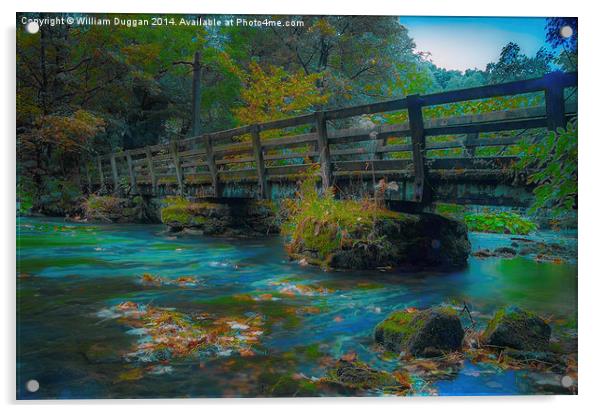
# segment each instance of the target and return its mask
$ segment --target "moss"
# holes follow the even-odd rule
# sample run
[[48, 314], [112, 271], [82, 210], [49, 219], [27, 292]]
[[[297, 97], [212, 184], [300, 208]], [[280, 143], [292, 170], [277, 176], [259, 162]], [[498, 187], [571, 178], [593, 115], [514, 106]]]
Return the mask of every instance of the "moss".
[[404, 387], [396, 377], [387, 372], [374, 369], [362, 362], [358, 361], [349, 361], [339, 360], [334, 368], [330, 371], [325, 379], [327, 381], [342, 385], [348, 388], [356, 390], [372, 390], [392, 388], [400, 390]]
[[282, 397], [309, 397], [318, 395], [318, 388], [316, 384], [306, 379], [297, 379], [292, 377], [292, 375], [286, 375], [280, 377], [277, 381], [271, 388], [269, 393], [271, 396]]
[[165, 205], [161, 210], [161, 222], [168, 224], [179, 224], [183, 226], [199, 226], [205, 224], [209, 216], [217, 210], [222, 207], [221, 205], [207, 202], [192, 202], [180, 197], [169, 197], [164, 200]]
[[551, 328], [544, 320], [534, 313], [514, 306], [510, 306], [496, 312], [489, 322], [485, 330], [482, 335], [482, 341], [488, 345], [498, 348], [506, 347], [519, 350], [540, 351], [544, 351], [548, 348], [551, 332]]
[[490, 336], [499, 324], [503, 317], [504, 317], [505, 311], [506, 310], [502, 309], [496, 312], [491, 320], [489, 321], [485, 330], [483, 333], [484, 336]]
[[416, 332], [421, 325], [413, 325], [412, 321], [416, 318], [416, 314], [404, 310], [393, 313], [386, 319], [377, 326], [377, 330], [379, 328], [387, 331], [403, 335], [408, 336]]
[[304, 355], [309, 359], [311, 360], [315, 360], [322, 356], [323, 354], [319, 349], [319, 344], [315, 343], [306, 347], [303, 351]]
[[458, 315], [456, 310], [448, 306], [440, 306], [421, 311], [413, 310], [395, 311], [375, 327], [374, 334], [375, 341], [381, 344], [388, 350], [398, 352], [404, 351], [415, 356], [424, 356], [428, 357], [437, 353], [441, 354], [445, 352], [459, 350], [464, 334]]

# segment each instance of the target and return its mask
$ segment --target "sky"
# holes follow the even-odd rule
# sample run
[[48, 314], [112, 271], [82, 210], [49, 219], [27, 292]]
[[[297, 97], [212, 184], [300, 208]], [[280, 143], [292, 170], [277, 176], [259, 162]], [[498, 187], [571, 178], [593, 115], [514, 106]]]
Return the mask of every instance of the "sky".
[[533, 56], [539, 48], [545, 45], [545, 18], [531, 17], [417, 17], [400, 17], [400, 22], [408, 29], [410, 37], [414, 39], [417, 51], [430, 52], [433, 63], [442, 68], [459, 70], [463, 71], [472, 68], [484, 69], [487, 63], [497, 61], [502, 47], [511, 41], [517, 43], [523, 52], [529, 56]]

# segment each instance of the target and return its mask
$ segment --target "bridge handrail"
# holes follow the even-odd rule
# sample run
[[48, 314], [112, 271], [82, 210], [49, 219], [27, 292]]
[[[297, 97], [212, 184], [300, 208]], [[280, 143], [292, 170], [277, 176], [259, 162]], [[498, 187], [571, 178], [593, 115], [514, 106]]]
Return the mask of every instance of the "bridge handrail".
[[[99, 182], [103, 188], [106, 184], [103, 162], [109, 161], [114, 191], [120, 187], [118, 165], [125, 160], [132, 190], [137, 191], [137, 173], [143, 170], [150, 178], [153, 191], [157, 188], [160, 178], [176, 177], [180, 193], [184, 192], [184, 169], [193, 168], [192, 175], [208, 177], [215, 195], [220, 193], [220, 175], [234, 175], [256, 171], [259, 197], [267, 197], [267, 179], [288, 168], [292, 173], [301, 168], [297, 165], [278, 166], [266, 165], [266, 161], [318, 156], [323, 186], [330, 187], [334, 175], [338, 175], [342, 166], [348, 167], [356, 161], [333, 161], [332, 157], [366, 153], [364, 148], [336, 149], [331, 150], [330, 145], [368, 140], [378, 137], [380, 146], [372, 151], [378, 156], [373, 163], [383, 170], [394, 165], [378, 158], [385, 153], [411, 151], [414, 177], [414, 194], [416, 202], [428, 202], [428, 194], [424, 191], [427, 174], [426, 150], [463, 147], [468, 149], [477, 147], [514, 144], [518, 140], [510, 138], [477, 139], [478, 133], [546, 127], [551, 130], [565, 126], [568, 118], [576, 113], [576, 108], [565, 108], [564, 89], [577, 86], [577, 73], [554, 72], [538, 78], [423, 95], [414, 95], [399, 99], [344, 108], [327, 110], [299, 116], [208, 133], [174, 142], [127, 150], [98, 157], [96, 161]], [[545, 106], [423, 120], [422, 108], [472, 100], [529, 93], [545, 91]], [[369, 130], [358, 128], [334, 130], [327, 129], [327, 122], [355, 116], [401, 110], [408, 109], [409, 121], [404, 124], [380, 125]], [[261, 132], [310, 124], [315, 125], [315, 132], [261, 141]], [[304, 154], [290, 154], [264, 155], [264, 151], [279, 147], [292, 148], [309, 144], [315, 147]], [[468, 133], [467, 138], [461, 141], [426, 143], [425, 136]], [[386, 139], [391, 136], [411, 136], [411, 145], [386, 145]], [[236, 170], [219, 170], [218, 165], [254, 163], [255, 167]], [[233, 142], [233, 137], [251, 134], [251, 142]], [[219, 158], [215, 155], [230, 156], [250, 152], [251, 156], [233, 159]], [[164, 174], [160, 172], [174, 168], [175, 172]]]

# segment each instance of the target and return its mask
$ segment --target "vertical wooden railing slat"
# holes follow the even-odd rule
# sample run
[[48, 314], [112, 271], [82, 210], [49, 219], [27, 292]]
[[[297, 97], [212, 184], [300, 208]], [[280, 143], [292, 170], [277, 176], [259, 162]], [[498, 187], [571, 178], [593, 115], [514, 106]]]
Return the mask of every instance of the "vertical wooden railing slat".
[[323, 111], [315, 112], [316, 122], [316, 126], [320, 166], [321, 170], [322, 184], [323, 189], [329, 188], [332, 184], [332, 175], [331, 160], [328, 139], [326, 119]]
[[426, 178], [427, 174], [425, 160], [425, 138], [421, 99], [419, 95], [412, 95], [407, 97], [408, 115], [411, 134], [413, 162], [415, 175], [414, 182], [414, 202], [425, 203], [429, 201]]
[[252, 143], [258, 178], [258, 195], [260, 199], [265, 199], [269, 198], [266, 172], [265, 163], [263, 155], [263, 150], [261, 145], [260, 130], [258, 125], [253, 125], [251, 131]]

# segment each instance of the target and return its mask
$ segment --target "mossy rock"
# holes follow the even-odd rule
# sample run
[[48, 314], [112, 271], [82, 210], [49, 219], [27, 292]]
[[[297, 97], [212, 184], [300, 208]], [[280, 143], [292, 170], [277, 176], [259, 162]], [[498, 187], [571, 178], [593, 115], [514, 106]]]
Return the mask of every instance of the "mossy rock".
[[444, 306], [418, 311], [398, 311], [391, 314], [383, 321], [377, 325], [374, 331], [374, 338], [376, 342], [382, 344], [387, 350], [397, 353], [403, 352], [416, 357], [426, 357], [439, 356], [445, 353], [461, 350], [464, 333], [459, 316], [453, 308]]
[[173, 231], [191, 230], [190, 232], [213, 236], [242, 237], [264, 235], [279, 231], [279, 227], [273, 227], [274, 212], [272, 207], [263, 201], [249, 201], [242, 203], [229, 203], [195, 202], [179, 197], [171, 197], [164, 200], [164, 205], [161, 211], [161, 221]]
[[336, 269], [375, 269], [384, 267], [399, 268], [433, 267], [456, 268], [465, 265], [471, 248], [466, 227], [462, 222], [434, 214], [408, 214], [391, 212], [374, 218], [372, 222], [358, 221], [352, 225], [339, 222], [331, 222], [321, 217], [310, 217], [305, 219], [294, 233], [293, 237], [287, 248], [292, 258], [307, 258], [308, 262], [318, 262], [324, 267]]
[[314, 397], [319, 396], [318, 386], [310, 380], [301, 378], [295, 378], [290, 375], [285, 375], [280, 377], [270, 389], [268, 395], [274, 397]]
[[341, 359], [337, 361], [333, 370], [329, 374], [327, 380], [332, 383], [340, 385], [352, 390], [371, 390], [387, 388], [401, 388], [406, 386], [397, 379], [391, 374], [387, 372], [374, 369], [359, 361], [348, 361]]
[[90, 195], [82, 204], [85, 218], [91, 222], [133, 223], [153, 223], [158, 222], [158, 214], [151, 201], [145, 200], [142, 196], [138, 196], [131, 198], [106, 195], [102, 196], [98, 195]]
[[494, 317], [490, 320], [486, 329], [482, 335], [482, 340], [486, 345], [503, 348], [510, 348], [518, 350], [537, 351], [546, 351], [549, 347], [549, 342], [551, 334], [551, 328], [542, 318], [535, 314], [515, 306], [509, 306], [497, 312]]

